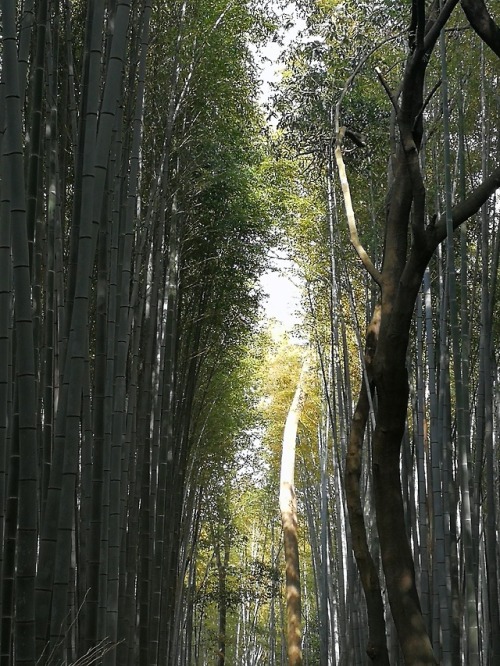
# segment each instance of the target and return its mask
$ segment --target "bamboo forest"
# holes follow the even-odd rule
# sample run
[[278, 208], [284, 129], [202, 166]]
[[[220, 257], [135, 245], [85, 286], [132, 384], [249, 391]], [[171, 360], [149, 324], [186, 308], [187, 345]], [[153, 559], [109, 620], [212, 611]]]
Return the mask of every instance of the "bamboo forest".
[[0, 666], [500, 666], [500, 0], [0, 0], [0, 607]]

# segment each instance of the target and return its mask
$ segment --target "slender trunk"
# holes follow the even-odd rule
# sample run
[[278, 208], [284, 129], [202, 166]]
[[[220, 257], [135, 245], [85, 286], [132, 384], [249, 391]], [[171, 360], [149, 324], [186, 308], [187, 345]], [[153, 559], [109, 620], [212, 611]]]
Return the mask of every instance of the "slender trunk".
[[227, 618], [227, 612], [228, 608], [226, 583], [230, 552], [229, 528], [225, 528], [222, 537], [222, 543], [216, 543], [216, 561], [218, 573], [218, 661], [217, 659], [218, 666], [223, 666], [226, 662], [226, 640]]
[[473, 537], [473, 516], [470, 497], [470, 432], [467, 427], [465, 412], [467, 408], [464, 397], [462, 355], [460, 345], [461, 333], [458, 320], [457, 287], [454, 252], [452, 216], [452, 197], [450, 151], [450, 135], [448, 101], [448, 84], [445, 35], [443, 31], [440, 37], [441, 66], [442, 80], [443, 120], [445, 202], [445, 213], [447, 233], [446, 250], [450, 318], [456, 398], [456, 412], [460, 478], [460, 488], [462, 497], [461, 526], [465, 551], [465, 570], [467, 646], [468, 662], [471, 666], [479, 665], [479, 633], [477, 611], [477, 586], [478, 546]]
[[[486, 579], [488, 606], [487, 616], [488, 620], [487, 649], [487, 663], [492, 665], [500, 662], [500, 611], [499, 607], [497, 555], [498, 534], [495, 479], [493, 396], [493, 383], [492, 362], [494, 358], [492, 337], [492, 298], [495, 293], [489, 278], [497, 274], [498, 266], [490, 256], [490, 245], [491, 227], [489, 204], [485, 203], [481, 210], [481, 304], [480, 363], [484, 386], [484, 424], [483, 433], [485, 457], [485, 482], [486, 498], [485, 539]], [[488, 162], [488, 146], [490, 141], [487, 103], [486, 101], [484, 61], [484, 45], [482, 45], [481, 56], [481, 94], [482, 116], [482, 149], [483, 174], [487, 174]], [[475, 464], [482, 464], [481, 460]]]
[[[320, 666], [328, 666], [329, 662], [329, 620], [328, 616], [329, 598], [329, 559], [327, 533], [328, 529], [328, 493], [327, 476], [328, 454], [327, 438], [328, 432], [326, 426], [323, 433], [319, 432], [318, 437], [320, 464], [320, 519], [321, 530], [320, 537], [321, 569], [319, 579], [320, 607], [319, 609], [320, 617], [320, 639], [321, 643], [320, 658]], [[328, 422], [325, 418], [325, 427]]]
[[12, 629], [14, 618], [14, 589], [16, 542], [16, 535], [18, 516], [19, 472], [19, 451], [18, 438], [14, 437], [11, 442], [7, 468], [8, 477], [5, 515], [4, 535], [2, 547], [3, 551], [2, 582], [2, 610], [0, 634], [0, 666], [12, 666]]
[[[34, 337], [31, 292], [33, 287], [30, 279], [29, 262], [29, 248], [23, 156], [23, 138], [21, 100], [16, 42], [16, 7], [14, 2], [3, 0], [2, 5], [3, 53], [3, 66], [5, 70], [5, 113], [6, 127], [4, 161], [6, 182], [3, 197], [9, 201], [10, 212], [12, 264], [12, 284], [14, 293], [15, 378], [17, 402], [13, 424], [13, 438], [17, 439], [19, 448], [18, 516], [16, 542], [15, 580], [14, 584], [15, 608], [14, 647], [16, 664], [32, 664], [35, 660], [35, 579], [37, 555], [38, 476], [36, 425], [36, 386]], [[7, 264], [2, 270], [10, 271]]]
[[[426, 475], [427, 467], [427, 453], [426, 438], [427, 424], [425, 406], [424, 353], [424, 335], [422, 295], [420, 292], [417, 303], [416, 359], [415, 363], [416, 371], [416, 395], [415, 434], [417, 457], [418, 492], [418, 544], [419, 548], [418, 559], [420, 566], [420, 594], [423, 614], [428, 628], [430, 627], [429, 570], [429, 564], [430, 560], [428, 550], [429, 521], [428, 504], [428, 488]], [[430, 361], [429, 365], [434, 364], [434, 345], [428, 348]]]
[[286, 569], [287, 632], [287, 650], [289, 666], [301, 666], [302, 662], [301, 631], [301, 597], [298, 540], [297, 531], [297, 510], [294, 480], [296, 439], [301, 410], [305, 399], [304, 386], [308, 366], [306, 361], [303, 366], [295, 394], [289, 410], [284, 430], [280, 478], [279, 504], [281, 513], [284, 541], [284, 550]]

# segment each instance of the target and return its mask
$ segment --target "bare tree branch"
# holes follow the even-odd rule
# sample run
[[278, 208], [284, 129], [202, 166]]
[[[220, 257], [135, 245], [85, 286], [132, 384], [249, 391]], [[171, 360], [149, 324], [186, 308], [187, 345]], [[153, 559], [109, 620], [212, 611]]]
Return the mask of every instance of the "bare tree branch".
[[[453, 207], [452, 212], [452, 222], [454, 230], [474, 215], [495, 191], [500, 188], [500, 165], [478, 186], [474, 189], [468, 197]], [[426, 230], [428, 249], [429, 252], [433, 252], [436, 246], [446, 238], [446, 223], [445, 214], [443, 213], [434, 224], [429, 225]]]
[[425, 29], [425, 1], [421, 0], [417, 0], [414, 4], [414, 10], [416, 13], [416, 44], [417, 50], [423, 48], [424, 35]]
[[436, 83], [427, 95], [417, 116], [415, 122], [420, 118], [431, 100], [437, 90], [438, 90], [442, 83], [441, 79], [436, 82]]
[[359, 239], [353, 206], [342, 153], [342, 142], [345, 134], [346, 128], [342, 127], [339, 132], [337, 139], [335, 150], [335, 154], [343, 195], [351, 242], [363, 264], [368, 272], [377, 284], [381, 287], [381, 275], [374, 265], [361, 243]]
[[379, 67], [375, 67], [375, 71], [379, 80], [391, 102], [395, 111], [397, 117], [399, 115], [400, 111], [399, 105], [396, 97], [390, 88], [383, 75]]
[[448, 20], [453, 10], [458, 3], [458, 0], [447, 0], [441, 11], [434, 22], [428, 28], [424, 41], [424, 52], [430, 54], [441, 32]]
[[366, 63], [369, 58], [380, 48], [385, 44], [396, 39], [404, 33], [400, 32], [390, 37], [385, 39], [378, 43], [371, 49], [370, 49], [363, 55], [352, 73], [346, 81], [335, 106], [335, 115], [334, 122], [335, 134], [338, 135], [340, 128], [340, 109], [344, 98], [351, 86], [354, 80]]

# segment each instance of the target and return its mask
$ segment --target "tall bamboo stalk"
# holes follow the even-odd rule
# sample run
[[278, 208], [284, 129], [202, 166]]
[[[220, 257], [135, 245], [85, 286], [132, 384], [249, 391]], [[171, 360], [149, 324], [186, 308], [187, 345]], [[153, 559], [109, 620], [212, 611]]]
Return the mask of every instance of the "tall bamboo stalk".
[[37, 554], [37, 522], [38, 516], [36, 410], [35, 357], [31, 294], [25, 183], [24, 172], [22, 116], [16, 41], [16, 7], [14, 2], [6, 0], [2, 3], [3, 63], [6, 69], [5, 80], [5, 118], [6, 124], [5, 149], [3, 161], [6, 186], [4, 197], [9, 201], [12, 251], [12, 284], [15, 297], [14, 318], [16, 391], [13, 429], [12, 433], [19, 446], [19, 471], [15, 574], [14, 588], [15, 610], [14, 646], [17, 664], [33, 663], [35, 659], [35, 578]]
[[297, 513], [294, 478], [296, 439], [300, 415], [305, 397], [305, 383], [308, 370], [308, 363], [304, 362], [294, 396], [287, 416], [283, 438], [280, 479], [279, 504], [282, 518], [286, 572], [287, 631], [287, 650], [289, 666], [301, 666], [302, 662], [301, 631], [301, 600], [299, 556], [297, 529]]
[[467, 647], [468, 662], [473, 666], [479, 663], [479, 644], [477, 610], [477, 589], [474, 582], [477, 569], [477, 556], [474, 551], [472, 537], [472, 523], [470, 497], [470, 477], [469, 473], [470, 447], [469, 434], [466, 430], [466, 421], [465, 414], [467, 407], [464, 399], [460, 342], [460, 332], [457, 305], [457, 294], [452, 221], [452, 195], [450, 153], [450, 132], [448, 106], [448, 83], [445, 33], [442, 31], [440, 39], [443, 111], [443, 138], [445, 205], [445, 211], [447, 230], [446, 248], [447, 270], [447, 283], [449, 295], [449, 304], [456, 396], [457, 435], [459, 456], [460, 484], [462, 499], [462, 532], [464, 543], [468, 642]]

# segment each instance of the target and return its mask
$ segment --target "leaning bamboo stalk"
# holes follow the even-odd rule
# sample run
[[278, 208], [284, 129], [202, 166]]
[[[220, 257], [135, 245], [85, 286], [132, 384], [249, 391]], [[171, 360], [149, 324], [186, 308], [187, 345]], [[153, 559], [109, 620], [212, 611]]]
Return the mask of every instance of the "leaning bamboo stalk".
[[301, 666], [302, 662], [301, 633], [301, 597], [298, 540], [297, 531], [297, 508], [294, 479], [297, 432], [301, 413], [305, 398], [305, 392], [304, 385], [308, 370], [308, 362], [304, 361], [296, 390], [286, 420], [283, 438], [280, 478], [279, 503], [283, 529], [286, 572], [287, 637], [288, 666]]

